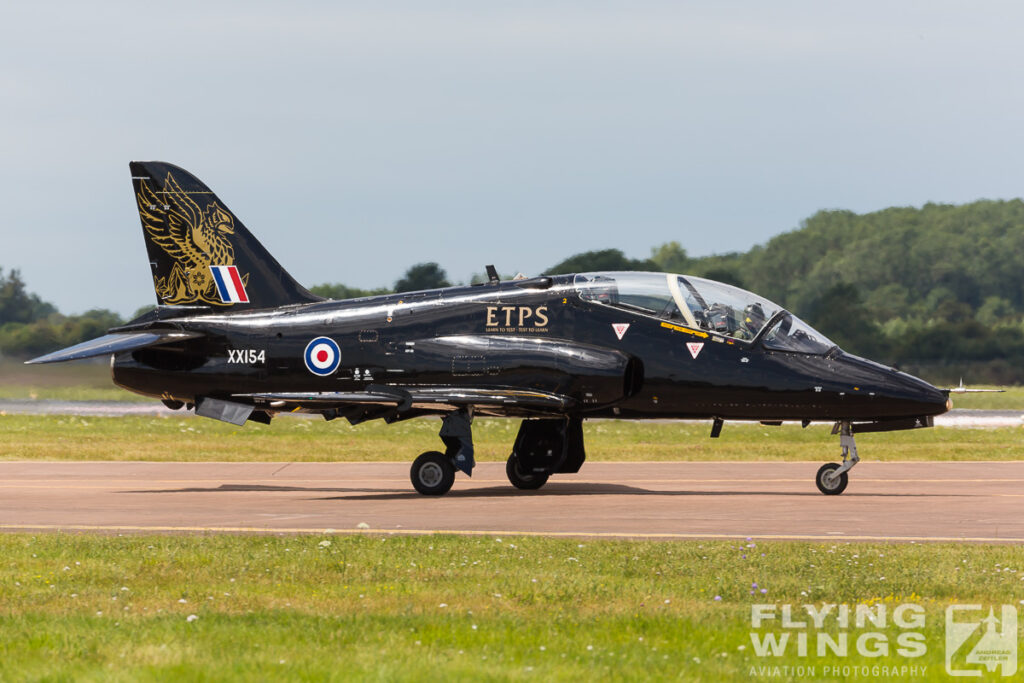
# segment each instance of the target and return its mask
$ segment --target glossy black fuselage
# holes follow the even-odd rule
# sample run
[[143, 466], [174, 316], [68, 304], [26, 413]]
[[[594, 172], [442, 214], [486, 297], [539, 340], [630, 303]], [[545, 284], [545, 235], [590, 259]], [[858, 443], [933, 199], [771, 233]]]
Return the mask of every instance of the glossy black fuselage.
[[[276, 308], [169, 318], [158, 325], [202, 334], [195, 339], [118, 354], [112, 364], [114, 382], [135, 392], [188, 403], [201, 396], [222, 397], [267, 393], [356, 392], [371, 386], [529, 389], [567, 396], [573, 400], [569, 413], [583, 417], [656, 418], [711, 418], [753, 420], [888, 420], [936, 415], [947, 410], [947, 394], [918, 378], [835, 349], [823, 355], [772, 350], [759, 343], [740, 340], [581, 298], [568, 275], [340, 301], [327, 301]], [[342, 352], [338, 369], [324, 378], [309, 371], [303, 358], [307, 345], [319, 336], [333, 338]], [[535, 409], [493, 406], [482, 412], [500, 415], [538, 415]]]

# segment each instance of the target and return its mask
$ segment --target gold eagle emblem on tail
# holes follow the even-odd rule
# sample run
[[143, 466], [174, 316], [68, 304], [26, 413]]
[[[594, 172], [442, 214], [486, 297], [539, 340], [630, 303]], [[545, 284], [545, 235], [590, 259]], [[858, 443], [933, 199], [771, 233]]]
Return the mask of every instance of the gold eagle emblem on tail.
[[[165, 304], [174, 305], [201, 302], [222, 306], [231, 304], [221, 301], [210, 266], [235, 265], [234, 251], [228, 236], [234, 234], [234, 220], [232, 215], [213, 201], [203, 209], [184, 191], [169, 172], [162, 192], [156, 192], [146, 182], [142, 182], [137, 197], [138, 208], [146, 235], [174, 261], [171, 271], [164, 277], [153, 276], [156, 293]], [[249, 275], [240, 273], [243, 285], [248, 285]]]

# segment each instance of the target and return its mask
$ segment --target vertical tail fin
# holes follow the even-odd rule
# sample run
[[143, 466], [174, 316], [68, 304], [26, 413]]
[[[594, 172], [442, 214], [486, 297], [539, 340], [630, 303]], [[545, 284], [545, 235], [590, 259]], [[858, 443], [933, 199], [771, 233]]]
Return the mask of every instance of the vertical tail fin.
[[131, 162], [130, 167], [158, 302], [162, 305], [208, 306], [217, 309], [266, 308], [321, 300], [295, 281], [204, 183], [184, 169], [164, 162]]

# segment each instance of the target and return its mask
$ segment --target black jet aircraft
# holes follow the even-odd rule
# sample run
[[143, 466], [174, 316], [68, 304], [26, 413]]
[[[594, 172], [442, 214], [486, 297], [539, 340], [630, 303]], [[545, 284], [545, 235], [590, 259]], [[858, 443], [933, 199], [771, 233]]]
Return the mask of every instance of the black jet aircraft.
[[315, 413], [356, 423], [378, 418], [390, 423], [420, 416], [440, 416], [443, 450], [422, 453], [411, 466], [412, 485], [423, 495], [442, 495], [452, 487], [458, 469], [470, 476], [474, 465], [471, 423], [474, 415], [523, 418], [506, 465], [509, 481], [520, 489], [540, 489], [552, 474], [578, 472], [585, 458], [582, 422], [588, 418], [643, 419], [709, 419], [716, 438], [725, 420], [831, 422], [840, 437], [842, 462], [822, 465], [815, 482], [823, 494], [839, 494], [847, 487], [849, 470], [858, 462], [854, 433], [926, 427], [950, 407], [949, 392], [892, 368], [844, 352], [820, 333], [772, 301], [733, 286], [687, 275], [640, 272], [596, 272], [500, 281], [491, 266], [489, 283], [337, 301], [316, 297], [296, 282], [205, 184], [184, 169], [162, 162], [131, 162], [130, 168], [158, 305], [156, 309], [98, 338], [30, 361], [41, 364], [110, 354], [113, 382], [127, 390], [160, 399], [169, 407], [240, 425], [250, 420], [267, 424], [278, 413]]

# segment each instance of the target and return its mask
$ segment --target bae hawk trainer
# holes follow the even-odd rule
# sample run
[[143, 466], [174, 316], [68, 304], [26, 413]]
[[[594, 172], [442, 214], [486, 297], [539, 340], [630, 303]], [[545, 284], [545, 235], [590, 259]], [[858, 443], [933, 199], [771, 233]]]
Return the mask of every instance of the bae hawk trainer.
[[521, 489], [540, 489], [551, 475], [577, 472], [586, 460], [582, 424], [586, 418], [650, 419], [679, 418], [712, 420], [711, 437], [718, 437], [725, 420], [831, 422], [840, 437], [842, 462], [822, 465], [814, 482], [823, 494], [839, 494], [847, 487], [849, 470], [858, 462], [855, 433], [927, 427], [950, 407], [949, 394], [911, 375], [844, 352], [812, 327], [773, 302], [728, 284], [680, 274], [629, 272], [593, 272], [501, 281], [491, 266], [487, 283], [337, 301], [317, 297], [295, 281], [205, 184], [185, 170], [163, 162], [132, 162], [130, 166], [158, 307], [99, 338], [28, 361], [41, 364], [110, 354], [114, 382], [125, 389], [161, 400], [168, 406], [241, 426], [249, 420], [268, 424], [276, 413], [311, 412], [356, 423], [379, 418], [389, 423], [424, 416], [440, 416], [443, 449], [417, 456], [411, 468], [412, 485], [423, 495], [444, 495], [453, 485], [457, 471], [473, 474], [472, 420], [475, 415], [523, 418], [505, 468], [511, 484]]

